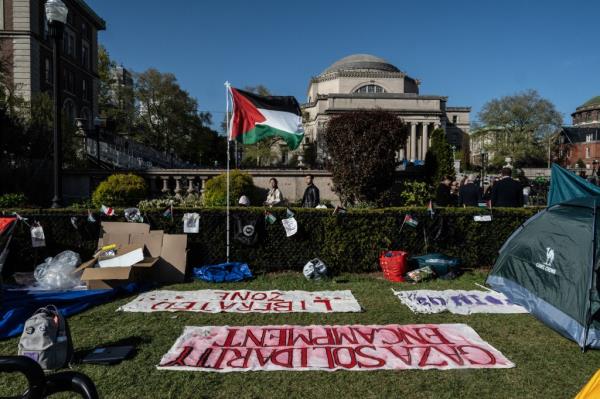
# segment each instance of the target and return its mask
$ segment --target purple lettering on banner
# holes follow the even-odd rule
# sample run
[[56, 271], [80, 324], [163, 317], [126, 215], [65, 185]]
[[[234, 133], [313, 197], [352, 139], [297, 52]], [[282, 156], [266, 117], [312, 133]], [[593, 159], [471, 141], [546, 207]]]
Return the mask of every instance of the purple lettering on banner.
[[439, 297], [432, 297], [430, 296], [428, 297], [431, 303], [435, 305], [445, 305], [447, 304], [445, 300], [443, 298]]
[[[503, 305], [503, 303], [502, 301], [489, 295], [484, 298], [491, 304], [498, 305]], [[510, 303], [507, 299], [507, 304], [511, 304]]]
[[480, 300], [478, 295], [470, 294], [469, 297], [470, 297], [475, 301], [477, 305], [485, 305], [485, 303]]
[[464, 304], [468, 305], [472, 305], [472, 303], [468, 298], [468, 297], [462, 294], [459, 295], [453, 296], [452, 295], [451, 299], [455, 304], [457, 306], [462, 306], [461, 301], [465, 303]]
[[420, 305], [430, 305], [430, 303], [428, 302], [427, 298], [419, 296], [416, 296], [415, 299]]

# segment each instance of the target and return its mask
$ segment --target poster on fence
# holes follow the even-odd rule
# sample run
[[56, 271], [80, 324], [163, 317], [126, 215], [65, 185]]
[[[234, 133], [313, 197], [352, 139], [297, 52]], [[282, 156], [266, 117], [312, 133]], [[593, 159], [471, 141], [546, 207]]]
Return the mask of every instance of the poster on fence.
[[506, 296], [501, 293], [490, 291], [468, 290], [445, 290], [441, 291], [431, 290], [419, 290], [401, 291], [393, 290], [394, 294], [398, 297], [403, 304], [407, 306], [415, 313], [426, 313], [430, 314], [448, 311], [456, 314], [467, 315], [475, 313], [527, 313], [526, 309], [518, 305], [513, 304]]
[[289, 325], [269, 326], [217, 326], [185, 327], [183, 334], [161, 360], [157, 369], [217, 372], [252, 371], [304, 371], [308, 370], [331, 371], [340, 370], [363, 371], [382, 369], [430, 369], [511, 368], [515, 365], [501, 353], [480, 338], [472, 328], [464, 324], [422, 324], [418, 325], [391, 325], [293, 326]]
[[321, 313], [344, 312], [361, 312], [361, 307], [350, 290], [309, 292], [305, 291], [276, 291], [222, 290], [174, 291], [161, 290], [144, 293], [140, 295], [133, 301], [119, 308], [119, 310], [129, 312], [158, 312], [162, 311], [173, 312], [183, 311], [188, 312], [213, 313], [225, 312], [240, 313], [285, 313], [298, 312]]

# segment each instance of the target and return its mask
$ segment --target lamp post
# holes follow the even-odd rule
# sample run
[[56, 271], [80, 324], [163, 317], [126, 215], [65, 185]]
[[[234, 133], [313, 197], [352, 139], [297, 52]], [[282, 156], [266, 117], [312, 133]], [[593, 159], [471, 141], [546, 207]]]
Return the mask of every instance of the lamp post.
[[481, 178], [481, 187], [485, 186], [484, 185], [485, 178], [486, 172], [486, 165], [485, 163], [487, 154], [483, 149], [480, 154], [481, 158], [482, 175]]
[[57, 208], [61, 207], [62, 198], [62, 183], [61, 179], [62, 157], [61, 115], [61, 104], [60, 65], [60, 45], [64, 30], [64, 25], [67, 19], [68, 10], [64, 3], [60, 0], [48, 0], [45, 5], [45, 12], [48, 23], [49, 33], [53, 40], [53, 100], [54, 104], [53, 121], [53, 153], [54, 151], [53, 168], [54, 196], [52, 200], [52, 208]]

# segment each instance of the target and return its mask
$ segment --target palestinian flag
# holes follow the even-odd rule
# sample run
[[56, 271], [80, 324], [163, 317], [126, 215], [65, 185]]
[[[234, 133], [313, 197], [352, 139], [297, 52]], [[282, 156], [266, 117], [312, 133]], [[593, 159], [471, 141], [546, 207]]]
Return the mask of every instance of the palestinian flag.
[[279, 137], [283, 139], [291, 150], [296, 149], [303, 140], [304, 134], [302, 124], [300, 107], [296, 99], [290, 96], [260, 96], [238, 89], [230, 88], [233, 101], [233, 113], [230, 130], [230, 140], [237, 140], [245, 144], [254, 144], [267, 137]]
[[407, 214], [404, 219], [404, 223], [414, 228], [415, 227], [417, 227], [418, 223], [418, 221], [412, 217], [413, 216]]
[[104, 205], [102, 205], [101, 208], [101, 212], [108, 216], [115, 216], [115, 213], [113, 208], [112, 207], [108, 207]]
[[483, 202], [479, 202], [478, 205], [479, 208], [486, 208], [490, 209], [492, 208], [490, 199], [487, 201]]

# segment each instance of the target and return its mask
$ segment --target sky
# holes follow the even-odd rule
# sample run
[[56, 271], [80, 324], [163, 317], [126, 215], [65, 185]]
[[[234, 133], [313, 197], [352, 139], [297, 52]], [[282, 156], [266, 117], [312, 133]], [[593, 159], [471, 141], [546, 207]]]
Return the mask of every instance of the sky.
[[420, 94], [448, 96], [448, 106], [472, 106], [471, 120], [476, 120], [481, 107], [492, 99], [531, 89], [553, 102], [567, 124], [571, 124], [571, 114], [575, 108], [600, 92], [600, 1], [590, 0], [503, 1], [475, 0], [382, 1], [254, 0], [203, 1], [199, 0], [85, 0], [107, 22], [107, 30], [99, 33], [99, 42], [105, 46], [112, 58], [129, 69], [139, 72], [152, 68], [175, 74], [181, 86], [198, 100], [200, 110], [212, 112], [215, 128], [223, 118], [225, 105], [224, 81], [230, 81], [234, 87], [265, 85], [274, 95], [294, 95], [301, 104], [306, 101], [309, 80], [340, 58], [357, 53], [371, 54], [385, 59], [410, 76], [421, 80]]

